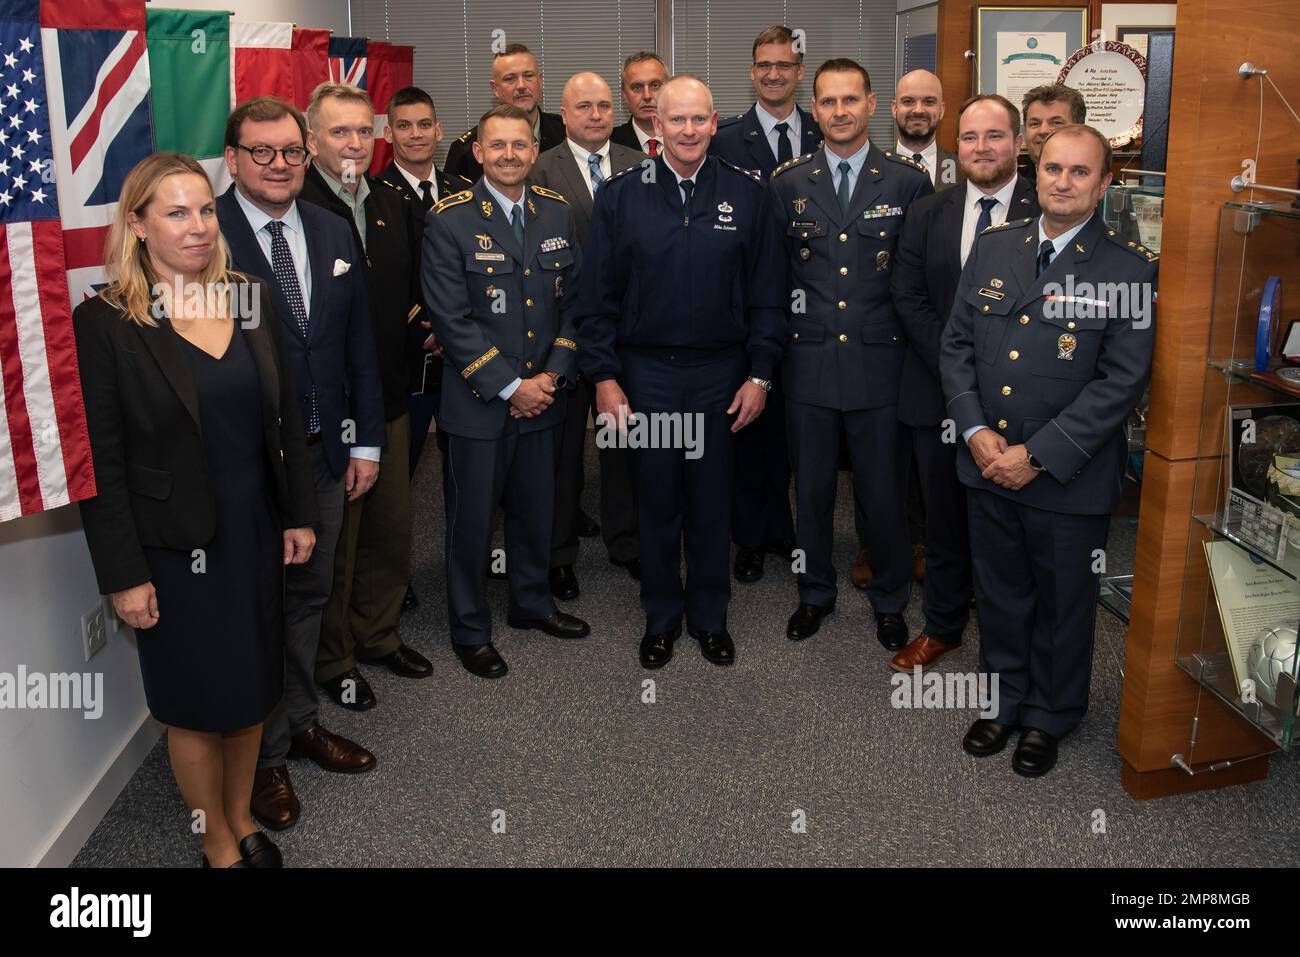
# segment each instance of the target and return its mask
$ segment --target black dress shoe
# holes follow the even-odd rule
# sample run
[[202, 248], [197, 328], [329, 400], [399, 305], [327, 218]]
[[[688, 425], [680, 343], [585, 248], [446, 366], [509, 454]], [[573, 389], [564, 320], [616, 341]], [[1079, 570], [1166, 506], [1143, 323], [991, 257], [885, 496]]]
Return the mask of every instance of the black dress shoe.
[[901, 614], [882, 614], [876, 613], [877, 627], [877, 639], [885, 648], [891, 651], [901, 650], [908, 642], [909, 637], [906, 622]]
[[256, 831], [243, 838], [239, 843], [239, 848], [242, 859], [252, 868], [275, 869], [283, 867], [282, 855], [278, 847], [261, 831]]
[[795, 613], [790, 617], [787, 628], [787, 637], [792, 640], [801, 640], [811, 637], [819, 630], [821, 620], [833, 613], [834, 606], [826, 607], [808, 603], [801, 603]]
[[354, 667], [349, 671], [321, 684], [336, 704], [353, 711], [366, 711], [376, 706], [377, 700], [365, 677]]
[[786, 539], [782, 540], [772, 540], [767, 542], [764, 547], [768, 553], [779, 557], [788, 562], [792, 560], [792, 554], [796, 547], [796, 542], [792, 539]]
[[502, 678], [508, 671], [508, 667], [491, 643], [475, 645], [452, 644], [465, 669], [476, 676], [488, 679]]
[[404, 612], [419, 606], [419, 601], [414, 592], [412, 586], [408, 585], [402, 602], [401, 611]]
[[581, 592], [572, 565], [563, 565], [551, 569], [549, 573], [549, 582], [552, 595], [558, 600], [569, 600], [576, 599]]
[[641, 575], [641, 571], [639, 559], [635, 558], [624, 561], [618, 560], [611, 556], [609, 560], [612, 565], [626, 569], [631, 577], [635, 580], [640, 581]]
[[586, 621], [560, 611], [556, 611], [544, 619], [536, 619], [517, 617], [508, 617], [507, 622], [511, 628], [538, 630], [557, 638], [568, 639], [586, 638], [590, 633], [590, 627]]
[[985, 757], [997, 754], [1004, 749], [1009, 738], [1016, 729], [1015, 725], [1001, 724], [989, 719], [977, 719], [972, 725], [963, 739], [962, 746], [967, 753], [977, 757]]
[[[241, 857], [241, 858], [228, 866], [228, 868], [248, 868], [253, 867], [246, 860]], [[211, 867], [211, 866], [205, 854], [202, 858], [202, 863], [201, 867], [206, 869]]]
[[654, 634], [646, 634], [641, 640], [639, 654], [642, 666], [648, 669], [654, 669], [661, 668], [670, 661], [673, 653], [673, 644], [680, 635], [680, 626], [671, 631]]
[[736, 580], [743, 583], [751, 583], [759, 581], [763, 577], [764, 569], [764, 549], [760, 547], [740, 546], [738, 550], [733, 565], [733, 573]]
[[733, 642], [726, 630], [712, 632], [689, 629], [690, 633], [700, 644], [703, 655], [707, 660], [716, 665], [725, 666], [734, 664], [735, 658], [735, 651]]
[[578, 515], [577, 526], [577, 534], [581, 537], [597, 537], [600, 533], [600, 525], [593, 519], [580, 510]]
[[1026, 728], [1023, 733], [1013, 754], [1012, 767], [1015, 772], [1026, 777], [1037, 777], [1048, 773], [1056, 764], [1058, 753], [1058, 738], [1038, 729]]
[[429, 660], [408, 646], [402, 644], [391, 653], [385, 656], [369, 659], [358, 659], [365, 663], [385, 666], [396, 675], [409, 678], [426, 678], [432, 674], [432, 666]]

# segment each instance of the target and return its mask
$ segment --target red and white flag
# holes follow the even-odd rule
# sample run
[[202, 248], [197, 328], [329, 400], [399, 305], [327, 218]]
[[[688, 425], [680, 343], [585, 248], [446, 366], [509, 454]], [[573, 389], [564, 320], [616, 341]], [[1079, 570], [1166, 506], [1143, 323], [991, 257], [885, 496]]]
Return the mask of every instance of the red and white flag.
[[244, 21], [232, 19], [230, 23], [231, 51], [231, 108], [253, 97], [263, 95], [275, 95], [292, 102], [294, 98], [293, 63], [293, 24], [262, 21]]
[[392, 157], [391, 147], [383, 138], [384, 129], [388, 122], [388, 105], [392, 95], [400, 89], [413, 84], [413, 47], [396, 45], [370, 39], [367, 50], [368, 63], [367, 68], [368, 92], [375, 108], [374, 141], [375, 147], [370, 172], [376, 176], [387, 166]]

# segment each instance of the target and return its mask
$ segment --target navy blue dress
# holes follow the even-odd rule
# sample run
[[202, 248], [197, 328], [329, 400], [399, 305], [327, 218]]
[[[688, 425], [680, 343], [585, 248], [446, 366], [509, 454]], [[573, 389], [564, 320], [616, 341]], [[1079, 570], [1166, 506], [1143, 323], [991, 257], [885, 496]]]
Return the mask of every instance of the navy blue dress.
[[216, 533], [199, 555], [172, 549], [148, 547], [145, 551], [157, 595], [160, 622], [151, 629], [136, 631], [147, 703], [153, 716], [162, 723], [196, 731], [231, 731], [261, 723], [281, 696], [283, 686], [282, 531], [266, 457], [259, 374], [241, 328], [236, 327], [225, 353], [218, 359], [179, 336], [181, 349], [196, 384], [207, 470], [215, 499]]

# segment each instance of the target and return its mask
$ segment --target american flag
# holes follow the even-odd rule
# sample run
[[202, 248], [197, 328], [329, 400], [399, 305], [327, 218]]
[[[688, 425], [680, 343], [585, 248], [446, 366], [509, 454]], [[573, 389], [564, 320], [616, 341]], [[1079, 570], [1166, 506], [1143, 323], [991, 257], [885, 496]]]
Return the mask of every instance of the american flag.
[[64, 272], [64, 244], [56, 189], [44, 60], [36, 2], [6, 2], [0, 14], [0, 368], [4, 401], [0, 411], [0, 521], [57, 507], [95, 494], [95, 487], [70, 318], [69, 292]]

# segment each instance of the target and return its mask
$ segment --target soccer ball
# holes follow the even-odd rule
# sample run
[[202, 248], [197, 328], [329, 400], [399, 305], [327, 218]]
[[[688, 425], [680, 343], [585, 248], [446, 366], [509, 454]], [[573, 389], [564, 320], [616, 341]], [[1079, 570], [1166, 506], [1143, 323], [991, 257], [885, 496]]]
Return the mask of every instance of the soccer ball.
[[1256, 695], [1258, 699], [1273, 708], [1288, 709], [1292, 702], [1277, 702], [1279, 676], [1284, 672], [1294, 674], [1297, 645], [1297, 629], [1293, 627], [1276, 627], [1263, 630], [1251, 648], [1248, 658], [1248, 674], [1255, 684]]

